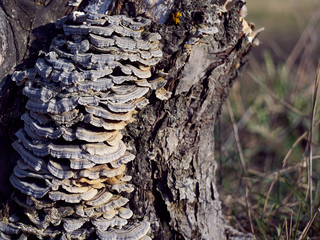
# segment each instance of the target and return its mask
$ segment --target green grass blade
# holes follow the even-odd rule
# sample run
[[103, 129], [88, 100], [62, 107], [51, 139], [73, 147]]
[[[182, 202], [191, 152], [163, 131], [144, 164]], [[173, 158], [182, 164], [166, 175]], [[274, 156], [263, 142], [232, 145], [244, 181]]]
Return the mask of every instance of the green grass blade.
[[260, 221], [260, 219], [258, 219], [255, 215], [254, 217], [256, 222], [257, 222], [259, 230], [262, 234], [265, 240], [268, 240], [267, 236]]
[[302, 202], [304, 203], [302, 204], [306, 204], [306, 201], [305, 201], [303, 196], [294, 188], [296, 187], [292, 185], [288, 180], [288, 179], [285, 178], [285, 180], [284, 178], [285, 182], [290, 189], [297, 198]]
[[299, 224], [300, 216], [303, 204], [301, 200], [300, 202], [299, 209], [297, 217], [296, 224], [294, 232], [293, 240], [297, 239], [296, 238], [298, 228]]

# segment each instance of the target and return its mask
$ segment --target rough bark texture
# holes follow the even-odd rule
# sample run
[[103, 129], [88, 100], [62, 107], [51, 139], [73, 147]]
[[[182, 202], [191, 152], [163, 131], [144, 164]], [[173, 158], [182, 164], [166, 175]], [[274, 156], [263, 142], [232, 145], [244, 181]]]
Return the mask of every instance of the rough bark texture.
[[[125, 134], [137, 157], [128, 170], [137, 189], [132, 195], [130, 203], [136, 219], [144, 218], [152, 223], [152, 239], [250, 239], [251, 236], [241, 234], [227, 226], [223, 217], [215, 180], [215, 171], [218, 167], [214, 157], [214, 127], [223, 102], [243, 62], [244, 55], [249, 51], [250, 43], [243, 33], [240, 18], [240, 11], [243, 1], [233, 1], [222, 9], [217, 6], [223, 6], [225, 1], [200, 0], [196, 1], [181, 0], [157, 1], [138, 0], [126, 1], [105, 1], [111, 14], [126, 14], [130, 16], [144, 15], [151, 18], [156, 22], [152, 27], [154, 31], [158, 31], [162, 36], [163, 49], [165, 56], [158, 68], [167, 74], [168, 83], [166, 88], [173, 93], [168, 101], [159, 101], [152, 92], [149, 99], [151, 104], [137, 116], [137, 121], [128, 127]], [[65, 0], [47, 1], [37, 4], [30, 0], [1, 0], [0, 5], [0, 65], [1, 93], [0, 97], [1, 121], [0, 131], [1, 151], [0, 159], [1, 165], [1, 194], [8, 194], [8, 178], [12, 164], [17, 157], [10, 146], [16, 129], [20, 128], [19, 117], [23, 110], [23, 97], [17, 88], [7, 80], [15, 67], [24, 68], [34, 64], [36, 52], [40, 50], [46, 50], [55, 31], [52, 23], [72, 9], [68, 8]], [[200, 43], [187, 47], [186, 43], [202, 25], [210, 25], [218, 29], [214, 35], [201, 36]], [[179, 24], [175, 24], [170, 15], [179, 11], [182, 15]]]
[[[223, 101], [226, 97], [230, 87], [237, 74], [235, 67], [240, 60], [239, 49], [243, 49], [240, 41], [238, 48], [233, 48], [229, 54], [218, 56], [209, 52], [214, 52], [214, 45], [218, 43], [210, 36], [207, 40], [196, 46], [180, 74], [181, 78], [179, 82], [174, 82], [172, 88], [174, 95], [169, 101], [161, 102], [156, 100], [140, 115], [136, 124], [129, 125], [128, 134], [131, 135], [136, 147], [137, 156], [135, 168], [131, 168], [135, 183], [138, 189], [133, 200], [142, 216], [147, 212], [154, 225], [154, 230], [158, 230], [157, 239], [218, 239], [226, 239], [226, 226], [221, 211], [221, 204], [215, 182], [215, 171], [217, 167], [214, 157], [214, 126]], [[175, 232], [169, 230], [173, 228]]]

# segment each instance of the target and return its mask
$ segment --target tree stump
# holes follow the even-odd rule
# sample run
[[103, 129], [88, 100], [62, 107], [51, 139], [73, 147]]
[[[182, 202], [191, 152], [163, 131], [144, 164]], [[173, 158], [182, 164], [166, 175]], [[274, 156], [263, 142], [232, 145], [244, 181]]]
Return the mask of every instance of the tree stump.
[[47, 52], [50, 42], [57, 32], [54, 28], [54, 22], [72, 10], [81, 10], [85, 7], [104, 12], [107, 10], [109, 15], [124, 14], [131, 17], [142, 16], [152, 19], [149, 31], [158, 32], [161, 36], [162, 60], [156, 67], [163, 75], [166, 81], [163, 95], [151, 91], [148, 96], [150, 104], [137, 114], [136, 121], [128, 125], [123, 134], [128, 145], [132, 147], [136, 158], [127, 168], [128, 174], [133, 176], [132, 182], [136, 189], [130, 196], [130, 207], [134, 214], [133, 219], [146, 220], [151, 224], [150, 236], [154, 239], [252, 239], [251, 235], [242, 234], [234, 230], [225, 223], [215, 181], [215, 172], [218, 167], [214, 157], [214, 128], [223, 103], [244, 62], [245, 57], [253, 44], [254, 34], [241, 15], [241, 10], [244, 5], [242, 0], [229, 1], [189, 0], [150, 1], [146, 0], [116, 1], [93, 1], [88, 4], [85, 0], [75, 9], [70, 7], [65, 0], [54, 1], [2, 0], [0, 4], [0, 41], [1, 45], [0, 64], [1, 93], [0, 103], [1, 109], [0, 134], [2, 139], [0, 161], [2, 165], [1, 184], [0, 190], [4, 201], [10, 190], [8, 181], [12, 168], [19, 157], [9, 145], [15, 140], [14, 133], [23, 125], [19, 119], [24, 111], [25, 99], [21, 93], [21, 89], [10, 82], [9, 78], [13, 71], [33, 67], [39, 51]]

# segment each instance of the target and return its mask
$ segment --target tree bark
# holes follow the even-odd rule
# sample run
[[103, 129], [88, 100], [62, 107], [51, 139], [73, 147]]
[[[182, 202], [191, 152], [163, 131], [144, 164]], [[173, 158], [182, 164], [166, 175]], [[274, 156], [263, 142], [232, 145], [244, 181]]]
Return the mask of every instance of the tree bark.
[[[97, 0], [90, 3], [99, 8], [108, 8], [110, 14], [125, 14], [131, 16], [145, 15], [153, 20], [152, 30], [159, 32], [162, 38], [163, 61], [156, 67], [166, 73], [166, 89], [172, 93], [171, 98], [162, 101], [156, 98], [155, 93], [151, 93], [149, 97], [150, 104], [136, 116], [136, 121], [127, 127], [124, 134], [136, 157], [135, 161], [128, 166], [128, 173], [134, 177], [132, 181], [137, 189], [131, 196], [130, 205], [137, 219], [147, 219], [151, 224], [153, 239], [251, 239], [251, 235], [241, 234], [227, 225], [224, 219], [215, 180], [215, 172], [218, 167], [214, 157], [214, 132], [216, 121], [229, 90], [237, 76], [251, 45], [250, 41], [244, 32], [240, 12], [244, 3], [240, 0], [230, 1], [218, 1], [200, 0], [196, 1], [180, 0], [158, 1], [137, 0], [119, 1], [105, 1], [102, 6]], [[38, 50], [47, 51], [52, 37], [56, 34], [52, 23], [73, 9], [67, 6], [67, 0], [33, 2], [29, 0], [1, 0], [0, 5], [0, 40], [1, 44], [0, 65], [1, 92], [0, 161], [2, 165], [1, 172], [1, 192], [3, 197], [10, 191], [8, 181], [10, 171], [17, 157], [10, 145], [14, 138], [14, 133], [21, 125], [19, 118], [23, 111], [25, 102], [20, 89], [14, 86], [8, 79], [13, 70], [34, 66]], [[214, 34], [196, 35], [203, 26], [214, 28]], [[180, 22], [175, 24], [172, 14], [181, 13]], [[191, 38], [198, 38], [196, 44], [187, 44]]]

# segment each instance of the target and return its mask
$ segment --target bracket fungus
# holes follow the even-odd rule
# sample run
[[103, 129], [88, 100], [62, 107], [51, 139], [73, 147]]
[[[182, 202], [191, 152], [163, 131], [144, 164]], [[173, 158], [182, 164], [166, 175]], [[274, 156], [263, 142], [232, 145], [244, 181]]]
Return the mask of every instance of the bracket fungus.
[[161, 87], [165, 84], [164, 79], [157, 81], [152, 69], [163, 57], [159, 46], [160, 34], [146, 32], [145, 27], [151, 24], [150, 20], [140, 17], [133, 19], [123, 16], [110, 16], [102, 14], [75, 12], [57, 21], [57, 27], [63, 28], [64, 33], [53, 39], [49, 52], [39, 57], [33, 69], [15, 72], [11, 79], [21, 86], [25, 82], [23, 92], [29, 99], [26, 105], [26, 111], [21, 117], [25, 126], [16, 133], [17, 141], [12, 144], [21, 157], [10, 179], [13, 186], [17, 189], [14, 200], [22, 209], [23, 214], [17, 222], [0, 224], [1, 239], [79, 239], [150, 239], [147, 235], [151, 225], [146, 221], [132, 220], [133, 212], [129, 209], [127, 194], [135, 190], [129, 182], [132, 176], [126, 175], [126, 164], [136, 157], [127, 150], [127, 146], [122, 140], [121, 130], [134, 120], [133, 115], [140, 109], [148, 104], [147, 93], [157, 85]]

